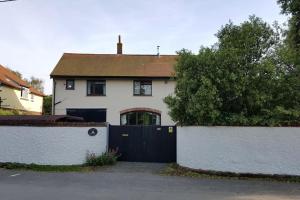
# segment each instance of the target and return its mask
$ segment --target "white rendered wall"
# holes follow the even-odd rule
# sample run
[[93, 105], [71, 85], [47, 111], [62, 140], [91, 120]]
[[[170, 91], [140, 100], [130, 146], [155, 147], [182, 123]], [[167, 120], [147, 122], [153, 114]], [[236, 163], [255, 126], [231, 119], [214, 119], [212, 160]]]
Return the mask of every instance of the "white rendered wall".
[[192, 126], [190, 127], [177, 127], [177, 161], [179, 165], [195, 169], [210, 170], [227, 172], [246, 173], [279, 174], [296, 175], [300, 175], [300, 128], [292, 127], [278, 127], [274, 128], [268, 127], [200, 127]]
[[88, 136], [88, 130], [93, 127], [40, 127], [18, 126], [0, 126], [0, 162], [9, 162], [24, 163], [28, 164], [33, 163], [47, 165], [45, 164], [54, 165], [67, 165], [82, 164], [84, 163], [88, 152], [99, 154], [106, 151], [107, 145], [107, 127], [95, 127], [98, 131], [97, 136]]
[[66, 114], [66, 108], [107, 108], [107, 122], [113, 125], [120, 125], [120, 113], [122, 110], [140, 107], [145, 108], [149, 108], [159, 110], [161, 111], [161, 125], [173, 125], [174, 123], [168, 114], [168, 110], [167, 105], [162, 101], [165, 97], [174, 92], [175, 85], [175, 81], [171, 80], [167, 81], [163, 80], [152, 80], [152, 96], [133, 96], [133, 80], [106, 80], [106, 96], [87, 96], [87, 80], [75, 80], [75, 90], [65, 90], [65, 80], [56, 80], [55, 102], [62, 102], [54, 106], [56, 115]]

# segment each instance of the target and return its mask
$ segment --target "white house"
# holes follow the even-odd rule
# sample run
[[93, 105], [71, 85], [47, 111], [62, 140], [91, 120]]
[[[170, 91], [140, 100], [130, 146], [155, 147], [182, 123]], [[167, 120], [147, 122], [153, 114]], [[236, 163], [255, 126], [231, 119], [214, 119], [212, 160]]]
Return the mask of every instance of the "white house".
[[117, 54], [85, 54], [65, 53], [61, 58], [51, 74], [51, 78], [53, 78], [53, 114], [65, 114], [85, 117], [86, 121], [107, 122], [114, 125], [173, 125], [174, 123], [168, 114], [167, 105], [162, 101], [166, 96], [174, 92], [175, 85], [174, 74], [174, 65], [176, 61], [176, 55], [136, 55], [122, 54], [122, 44], [119, 37], [119, 41], [117, 45]]
[[43, 100], [44, 94], [31, 86], [26, 82], [19, 77], [9, 69], [5, 67], [0, 65], [0, 108], [10, 110], [15, 110], [19, 111], [24, 114], [37, 115], [41, 115], [43, 110]]

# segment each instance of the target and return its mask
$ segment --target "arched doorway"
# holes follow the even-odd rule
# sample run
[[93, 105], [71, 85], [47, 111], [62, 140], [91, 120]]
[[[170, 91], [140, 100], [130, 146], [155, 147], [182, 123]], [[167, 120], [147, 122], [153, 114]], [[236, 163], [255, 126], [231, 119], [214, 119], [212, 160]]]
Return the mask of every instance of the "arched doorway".
[[158, 110], [147, 108], [130, 108], [132, 109], [127, 109], [120, 112], [120, 125], [161, 125], [161, 112]]

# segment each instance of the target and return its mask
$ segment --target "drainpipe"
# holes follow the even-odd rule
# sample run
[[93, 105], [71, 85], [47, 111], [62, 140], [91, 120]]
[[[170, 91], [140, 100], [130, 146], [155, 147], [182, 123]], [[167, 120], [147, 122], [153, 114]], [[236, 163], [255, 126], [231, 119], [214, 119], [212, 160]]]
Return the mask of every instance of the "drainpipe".
[[55, 96], [56, 86], [56, 82], [54, 78], [53, 77], [53, 82], [52, 97], [52, 115], [55, 115]]

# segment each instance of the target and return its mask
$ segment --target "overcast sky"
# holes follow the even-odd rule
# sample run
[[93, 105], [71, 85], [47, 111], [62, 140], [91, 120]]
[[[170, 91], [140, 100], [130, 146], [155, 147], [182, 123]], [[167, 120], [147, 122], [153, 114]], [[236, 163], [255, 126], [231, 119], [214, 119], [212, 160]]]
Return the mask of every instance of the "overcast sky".
[[230, 19], [235, 23], [239, 23], [247, 19], [249, 15], [255, 14], [271, 24], [275, 19], [282, 24], [287, 18], [280, 14], [280, 10], [275, 0], [164, 0], [151, 0], [147, 1], [139, 0], [128, 1], [124, 0], [46, 0], [19, 0], [12, 2], [0, 3], [0, 64], [21, 72], [26, 77], [35, 76], [45, 80], [45, 94], [51, 94], [52, 81], [49, 75], [61, 56], [65, 52], [96, 53], [116, 53], [117, 34], [121, 34], [123, 45], [123, 53], [134, 54], [155, 54], [157, 45], [161, 45], [160, 54], [174, 54], [178, 50], [185, 48], [197, 52], [201, 45], [208, 46], [216, 42], [214, 35], [221, 26], [227, 23]]

